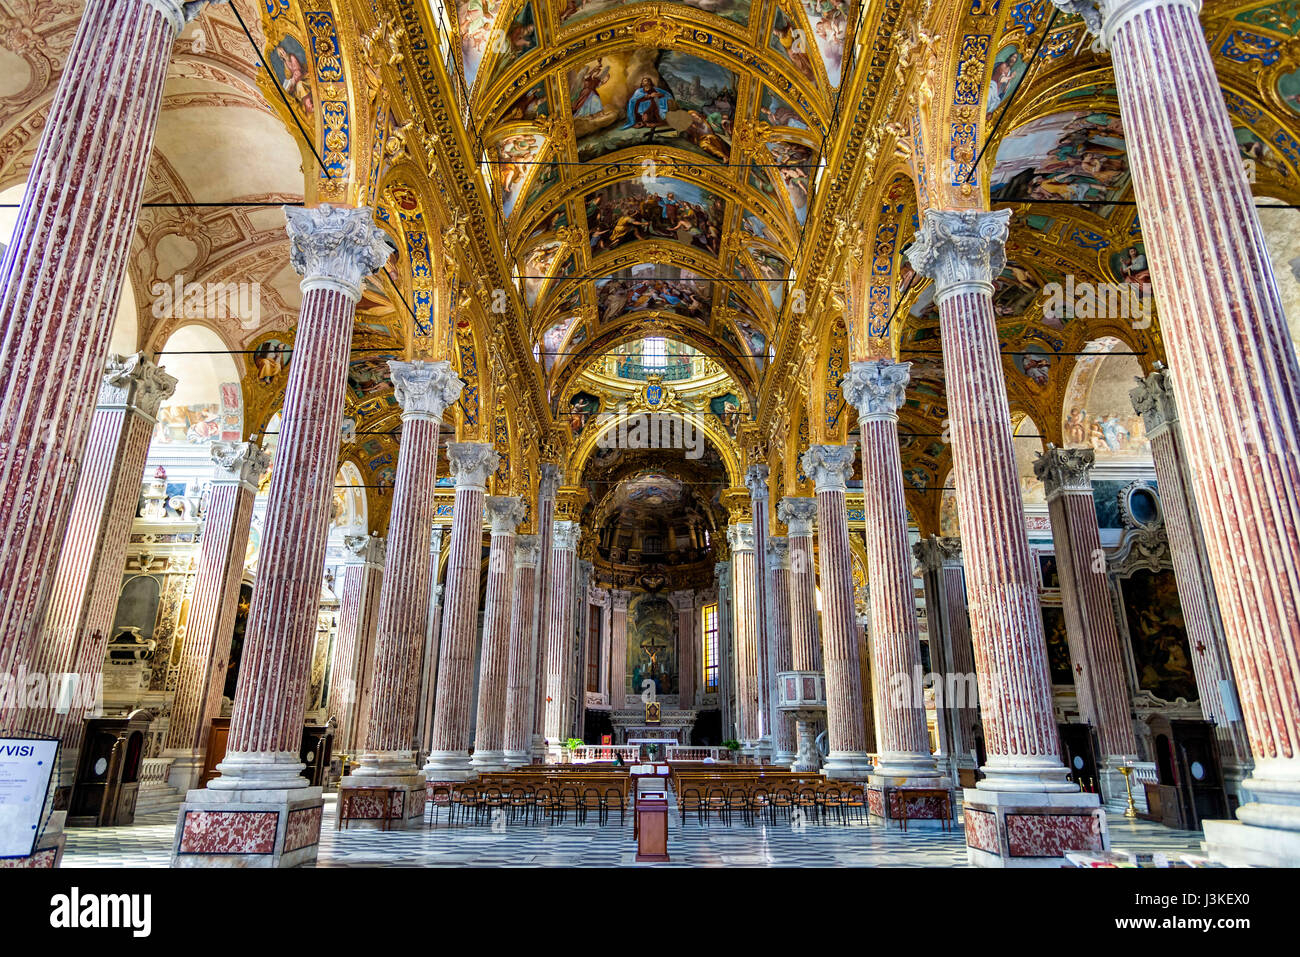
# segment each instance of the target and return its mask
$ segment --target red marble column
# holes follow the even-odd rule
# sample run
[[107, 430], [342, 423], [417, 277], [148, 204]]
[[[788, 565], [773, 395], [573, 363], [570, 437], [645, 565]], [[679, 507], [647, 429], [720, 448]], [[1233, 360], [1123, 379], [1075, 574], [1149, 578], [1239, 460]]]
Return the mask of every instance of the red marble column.
[[822, 655], [816, 599], [816, 571], [813, 536], [817, 507], [816, 499], [786, 497], [778, 505], [778, 517], [787, 526], [790, 562], [791, 634], [793, 670], [817, 672], [822, 671]]
[[[1130, 394], [1135, 410], [1142, 416], [1153, 455], [1159, 491], [1160, 510], [1164, 523], [1192, 658], [1199, 699], [1204, 717], [1215, 722], [1221, 757], [1232, 788], [1252, 763], [1245, 728], [1235, 704], [1236, 696], [1230, 661], [1211, 581], [1201, 525], [1190, 490], [1187, 455], [1169, 375], [1161, 363], [1155, 363], [1155, 368]], [[1224, 681], [1229, 682], [1231, 710], [1224, 698]]]
[[698, 654], [695, 638], [695, 593], [689, 589], [670, 593], [668, 597], [677, 615], [678, 646], [677, 650], [678, 670], [678, 689], [679, 708], [690, 709], [694, 707], [695, 685], [695, 661]]
[[1187, 452], [1196, 508], [1202, 523], [1212, 580], [1256, 766], [1242, 787], [1250, 799], [1236, 813], [1242, 825], [1220, 824], [1205, 829], [1210, 854], [1229, 862], [1300, 865], [1300, 539], [1300, 369], [1236, 136], [1199, 18], [1200, 0], [1111, 0], [1083, 5], [1076, 0], [1067, 6], [1082, 14], [1111, 54], [1135, 195]]
[[572, 665], [573, 613], [577, 571], [576, 549], [580, 533], [580, 525], [569, 521], [554, 521], [553, 526], [553, 545], [550, 569], [551, 588], [545, 634], [546, 657], [544, 711], [544, 726], [548, 758], [553, 761], [558, 760], [567, 736], [565, 700], [568, 693], [566, 676]]
[[[140, 501], [141, 478], [160, 403], [173, 394], [177, 381], [140, 353], [127, 357], [109, 356], [74, 492], [72, 515], [58, 557], [43, 620], [27, 663], [27, 672], [46, 675], [70, 674], [82, 693], [99, 684], [121, 587], [130, 529]], [[70, 786], [84, 732], [85, 697], [74, 693], [69, 710], [60, 712], [55, 702], [27, 713], [25, 724], [27, 731], [61, 737], [61, 783]]]
[[919, 633], [898, 434], [898, 410], [905, 400], [911, 363], [876, 360], [854, 363], [842, 384], [847, 400], [858, 409], [862, 445], [863, 487], [872, 491], [864, 498], [873, 666], [878, 764], [872, 779], [882, 784], [932, 786], [938, 781], [938, 770], [930, 748], [923, 699], [917, 700], [922, 674]]
[[732, 644], [732, 626], [734, 615], [732, 597], [732, 586], [731, 561], [715, 563], [715, 579], [718, 601], [718, 699], [721, 712], [724, 740], [733, 737], [739, 738], [734, 705], [734, 676]]
[[424, 784], [416, 763], [416, 714], [419, 689], [419, 670], [426, 636], [429, 601], [432, 526], [435, 515], [436, 470], [441, 420], [445, 409], [457, 400], [464, 386], [448, 362], [388, 362], [397, 400], [402, 409], [402, 429], [386, 553], [387, 574], [383, 576], [372, 665], [373, 683], [365, 741], [359, 765], [347, 783], [407, 787], [406, 820], [421, 818], [423, 802], [409, 799], [411, 792], [422, 791]]
[[561, 469], [553, 464], [545, 463], [540, 466], [538, 497], [538, 522], [540, 555], [537, 576], [538, 589], [536, 599], [535, 630], [533, 640], [535, 671], [535, 695], [533, 707], [533, 725], [532, 748], [534, 758], [540, 760], [547, 755], [545, 732], [547, 685], [547, 629], [554, 592], [552, 577], [555, 504], [562, 477]]
[[478, 707], [475, 728], [472, 765], [479, 772], [506, 770], [505, 740], [507, 697], [512, 646], [512, 592], [515, 582], [514, 562], [517, 527], [526, 514], [523, 500], [518, 497], [493, 496], [486, 499], [486, 507], [491, 527], [487, 590], [484, 601], [484, 621], [479, 673]]
[[[119, 301], [126, 264], [135, 232], [172, 46], [185, 21], [200, 12], [204, 0], [122, 0], [87, 5], [44, 125], [14, 233], [0, 266], [0, 569], [0, 618], [6, 625], [0, 637], [0, 674], [12, 675], [28, 660], [57, 568], [56, 557], [65, 534]], [[0, 730], [15, 730], [19, 715], [0, 711]]]
[[1051, 444], [1034, 463], [1035, 474], [1045, 485], [1078, 699], [1082, 717], [1096, 729], [1103, 759], [1103, 783], [1107, 799], [1123, 798], [1124, 784], [1116, 768], [1126, 760], [1138, 758], [1127, 680], [1109, 581], [1106, 574], [1090, 474], [1096, 456], [1092, 449], [1060, 449]]
[[532, 715], [537, 681], [532, 637], [536, 630], [534, 617], [536, 612], [537, 572], [540, 559], [540, 535], [523, 535], [516, 538], [514, 556], [514, 580], [511, 598], [508, 676], [505, 700], [504, 761], [511, 768], [531, 764]]
[[628, 694], [629, 682], [627, 643], [627, 619], [628, 605], [631, 595], [630, 591], [619, 589], [612, 589], [610, 610], [611, 622], [611, 679], [610, 698], [612, 710], [619, 710], [625, 707]]
[[392, 253], [386, 234], [376, 226], [370, 209], [323, 206], [311, 209], [286, 208], [293, 266], [302, 276], [303, 299], [283, 407], [283, 423], [275, 455], [262, 545], [225, 758], [207, 788], [190, 792], [180, 812], [173, 866], [288, 866], [315, 861], [322, 806], [320, 787], [308, 787], [299, 753], [311, 653], [316, 641], [328, 529], [338, 458], [352, 328], [363, 279], [381, 268]]
[[[770, 643], [772, 649], [773, 707], [777, 704], [776, 683], [780, 674], [794, 670], [793, 663], [791, 581], [789, 542], [785, 536], [773, 536], [768, 539], [766, 559], [770, 590], [770, 603], [771, 615], [769, 619]], [[772, 763], [783, 766], [792, 766], [797, 758], [796, 718], [793, 713], [775, 709]]]
[[802, 470], [813, 480], [816, 492], [822, 602], [823, 644], [829, 752], [825, 765], [825, 776], [835, 779], [865, 780], [872, 770], [868, 755], [858, 645], [859, 630], [856, 617], [845, 493], [856, 450], [853, 446], [813, 445], [802, 457]]
[[470, 765], [470, 746], [473, 699], [473, 664], [477, 643], [483, 521], [487, 479], [499, 467], [499, 456], [490, 444], [464, 442], [448, 444], [449, 465], [456, 482], [451, 539], [445, 583], [443, 617], [434, 714], [434, 725], [425, 772], [429, 781], [460, 781], [475, 776]]
[[738, 738], [747, 753], [754, 753], [758, 749], [760, 730], [758, 711], [757, 638], [758, 571], [751, 523], [732, 523], [728, 529], [734, 591], [733, 648], [736, 678], [736, 721]]
[[334, 750], [352, 756], [364, 745], [368, 718], [374, 657], [373, 652], [387, 540], [377, 535], [345, 536], [344, 547], [350, 554], [344, 565], [340, 593], [340, 608], [331, 675], [329, 707], [338, 721]]
[[953, 770], [976, 768], [976, 762], [972, 754], [975, 744], [974, 729], [979, 720], [978, 697], [959, 539], [933, 536], [913, 545], [913, 554], [924, 570], [925, 589], [932, 658], [937, 644], [942, 650], [942, 665], [939, 669], [943, 680], [942, 695], [937, 703], [940, 725], [945, 728], [945, 747]]
[[427, 753], [432, 736], [434, 702], [435, 698], [441, 621], [443, 584], [439, 581], [443, 539], [447, 529], [446, 525], [433, 525], [430, 536], [429, 602], [421, 670], [421, 684], [417, 731], [419, 749]]
[[[964, 808], [970, 862], [988, 866], [1016, 866], [1059, 859], [1066, 846], [1103, 848], [1107, 843], [1104, 817], [1095, 794], [1079, 794], [1061, 763], [1037, 588], [1037, 571], [1031, 555], [1014, 452], [1003, 362], [992, 301], [993, 281], [1003, 270], [1010, 211], [988, 212], [927, 210], [920, 233], [907, 255], [917, 272], [934, 279], [939, 312], [953, 447], [956, 494], [963, 539], [970, 618], [988, 758], [978, 789], [967, 789]], [[1052, 812], [1028, 811], [1051, 804]]]
[[249, 539], [254, 503], [259, 481], [271, 463], [270, 456], [254, 443], [216, 442], [211, 449], [215, 469], [201, 535], [199, 555], [177, 686], [162, 756], [174, 758], [169, 773], [169, 784], [183, 793], [196, 786], [203, 769], [212, 719], [219, 713]]
[[577, 572], [572, 612], [574, 625], [571, 659], [572, 664], [566, 673], [566, 699], [568, 711], [564, 720], [571, 736], [585, 739], [585, 695], [588, 645], [587, 637], [590, 626], [590, 583], [593, 571], [593, 563], [580, 559], [577, 564]]
[[757, 616], [755, 640], [756, 678], [758, 717], [759, 749], [764, 756], [772, 758], [774, 745], [773, 731], [777, 715], [775, 699], [774, 651], [769, 622], [771, 615], [770, 577], [766, 559], [769, 534], [769, 467], [765, 465], [753, 465], [748, 468], [744, 482], [750, 493], [756, 571], [755, 596]]

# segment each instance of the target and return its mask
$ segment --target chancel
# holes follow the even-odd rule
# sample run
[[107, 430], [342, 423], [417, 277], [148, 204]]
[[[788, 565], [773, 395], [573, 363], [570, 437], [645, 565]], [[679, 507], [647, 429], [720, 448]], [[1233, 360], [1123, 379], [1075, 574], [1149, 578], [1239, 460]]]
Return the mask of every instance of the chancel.
[[443, 864], [1102, 867], [1300, 866], [1300, 363], [1300, 33], [1291, 0], [1035, 0], [1019, 4], [899, 0], [501, 0], [227, 0], [0, 1], [0, 497], [0, 857], [5, 865], [209, 868]]

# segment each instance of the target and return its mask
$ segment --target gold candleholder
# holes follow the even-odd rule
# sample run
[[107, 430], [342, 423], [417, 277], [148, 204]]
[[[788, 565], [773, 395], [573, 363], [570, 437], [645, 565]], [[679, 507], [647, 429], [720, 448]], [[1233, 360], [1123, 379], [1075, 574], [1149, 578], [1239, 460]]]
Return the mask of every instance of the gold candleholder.
[[1130, 819], [1136, 819], [1139, 815], [1133, 797], [1131, 782], [1131, 777], [1134, 769], [1132, 765], [1128, 764], [1123, 764], [1118, 767], [1119, 772], [1123, 775], [1126, 787], [1127, 807], [1124, 812], [1124, 817]]

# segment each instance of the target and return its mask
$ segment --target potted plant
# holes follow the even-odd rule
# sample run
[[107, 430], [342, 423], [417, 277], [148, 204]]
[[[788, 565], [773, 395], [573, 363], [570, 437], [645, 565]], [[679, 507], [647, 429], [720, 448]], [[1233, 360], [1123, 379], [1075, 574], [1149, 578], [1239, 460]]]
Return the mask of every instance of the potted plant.
[[576, 749], [584, 745], [583, 739], [571, 737], [566, 740], [564, 746], [568, 763], [572, 763]]
[[740, 741], [735, 739], [728, 739], [723, 741], [721, 746], [731, 752], [731, 759], [734, 760], [735, 756], [740, 750], [742, 746]]

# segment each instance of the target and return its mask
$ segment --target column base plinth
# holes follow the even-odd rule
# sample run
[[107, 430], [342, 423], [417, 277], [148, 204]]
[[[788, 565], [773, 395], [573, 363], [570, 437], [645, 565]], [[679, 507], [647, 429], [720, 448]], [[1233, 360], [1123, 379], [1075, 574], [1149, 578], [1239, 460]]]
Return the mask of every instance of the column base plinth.
[[504, 760], [506, 765], [511, 768], [517, 768], [531, 765], [532, 761], [532, 754], [528, 751], [506, 751], [504, 754]]
[[1015, 791], [964, 789], [963, 813], [969, 864], [982, 867], [1060, 867], [1067, 851], [1107, 851], [1111, 846], [1104, 812], [1096, 793], [1071, 792]]
[[772, 765], [779, 766], [792, 767], [798, 760], [798, 753], [793, 751], [777, 751], [772, 758]]
[[503, 750], [479, 750], [475, 749], [471, 759], [471, 767], [479, 773], [504, 771], [510, 768]]
[[340, 780], [338, 814], [342, 815], [343, 788], [392, 788], [388, 798], [388, 807], [383, 807], [383, 798], [377, 793], [348, 795], [352, 813], [360, 813], [346, 822], [349, 828], [356, 825], [390, 829], [407, 829], [422, 826], [426, 805], [427, 785], [423, 774], [413, 766], [402, 772], [381, 773], [373, 769], [360, 768]]
[[204, 769], [204, 760], [196, 753], [179, 749], [162, 751], [161, 758], [172, 758], [172, 762], [168, 770], [167, 779], [168, 786], [183, 794], [197, 788]]
[[314, 865], [317, 860], [323, 813], [322, 791], [318, 786], [277, 790], [273, 789], [217, 790], [208, 788], [189, 791], [180, 809], [172, 858], [172, 867], [248, 868], [279, 868]]
[[866, 782], [874, 769], [869, 756], [866, 752], [831, 751], [826, 758], [821, 772], [827, 779], [861, 782]]
[[426, 780], [451, 783], [458, 783], [477, 778], [477, 772], [471, 766], [469, 755], [462, 751], [432, 751], [423, 770]]
[[[1206, 852], [1213, 861], [1233, 867], [1300, 867], [1300, 831], [1250, 824], [1242, 820], [1205, 820], [1203, 824]], [[1243, 805], [1243, 810], [1251, 805]]]
[[[933, 779], [935, 783], [917, 782], [900, 784], [898, 779], [885, 775], [873, 774], [866, 790], [868, 813], [873, 820], [887, 825], [891, 821], [906, 821], [907, 829], [948, 829], [956, 817], [957, 795], [947, 778]], [[949, 796], [946, 803], [937, 795], [908, 795], [908, 790], [947, 791]]]

